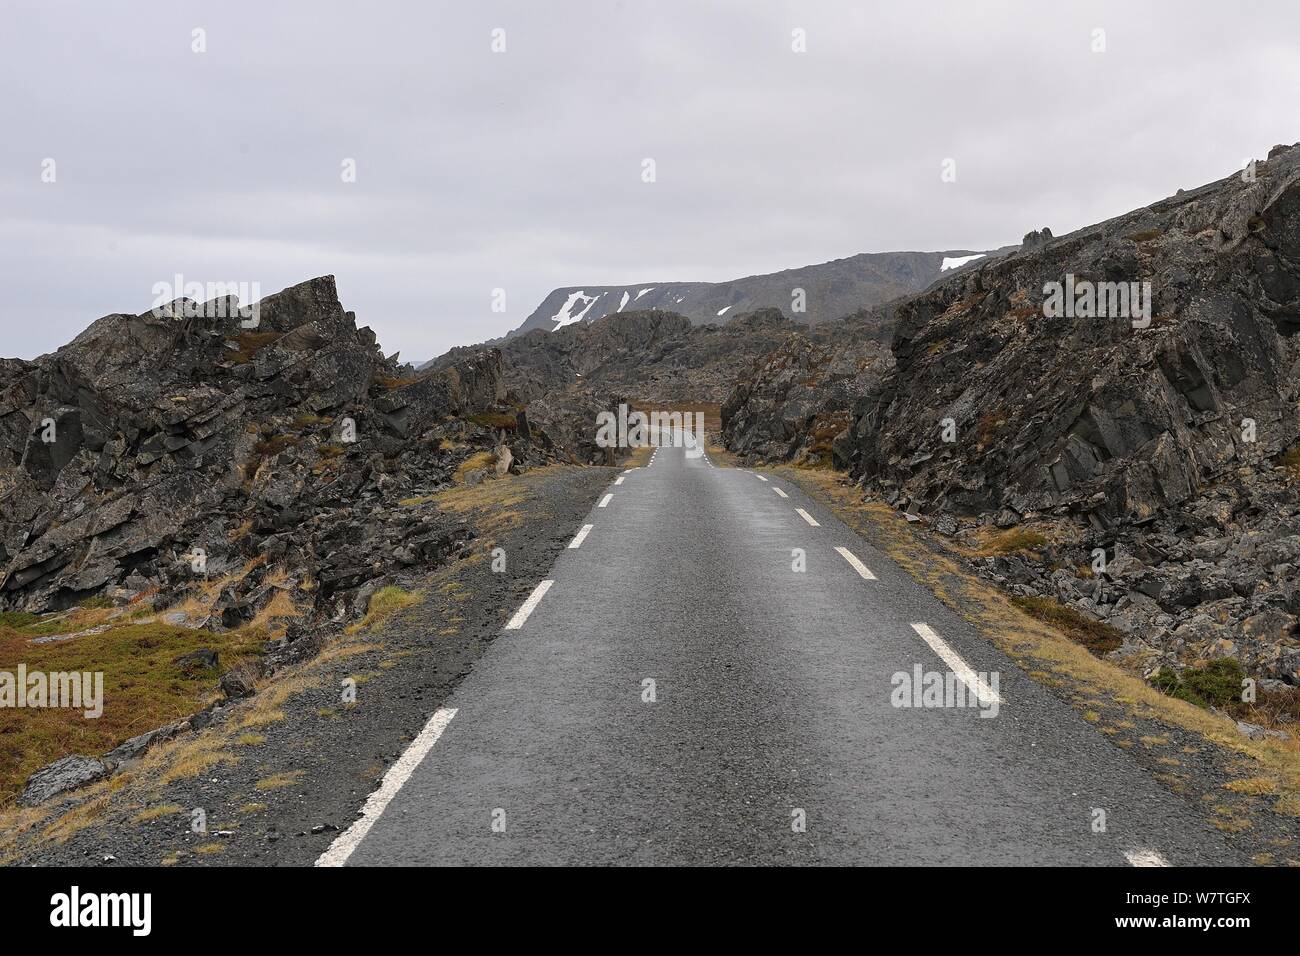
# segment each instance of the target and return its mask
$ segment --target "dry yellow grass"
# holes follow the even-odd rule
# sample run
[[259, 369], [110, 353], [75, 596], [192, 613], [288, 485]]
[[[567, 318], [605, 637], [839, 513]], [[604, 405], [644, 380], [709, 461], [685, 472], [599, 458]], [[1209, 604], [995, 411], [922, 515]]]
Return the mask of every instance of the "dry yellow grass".
[[293, 786], [304, 776], [304, 771], [297, 770], [273, 774], [258, 781], [254, 784], [255, 789], [265, 791]]
[[1225, 789], [1238, 793], [1254, 795], [1265, 795], [1277, 793], [1277, 780], [1264, 777], [1252, 777], [1233, 781], [1223, 785]]
[[486, 470], [491, 478], [494, 474], [493, 468], [496, 459], [494, 453], [483, 451], [468, 456], [456, 469], [454, 473], [454, 478], [457, 484], [464, 484], [468, 479], [470, 473], [477, 470]]
[[371, 597], [366, 614], [363, 619], [347, 627], [344, 633], [353, 635], [372, 628], [378, 623], [405, 608], [419, 603], [423, 595], [421, 591], [411, 592], [395, 585], [390, 585], [378, 589]]
[[93, 796], [89, 796], [81, 803], [66, 812], [45, 828], [42, 835], [59, 843], [65, 842], [72, 836], [100, 820], [110, 805], [110, 796], [106, 793], [101, 793]]
[[180, 805], [170, 803], [160, 805], [143, 810], [136, 814], [132, 819], [133, 822], [138, 823], [145, 822], [174, 814], [182, 811], [183, 809]]
[[222, 750], [225, 742], [216, 734], [201, 734], [197, 739], [187, 741], [170, 753], [157, 751], [165, 766], [157, 778], [161, 785], [197, 776], [213, 766], [237, 763], [239, 758]]

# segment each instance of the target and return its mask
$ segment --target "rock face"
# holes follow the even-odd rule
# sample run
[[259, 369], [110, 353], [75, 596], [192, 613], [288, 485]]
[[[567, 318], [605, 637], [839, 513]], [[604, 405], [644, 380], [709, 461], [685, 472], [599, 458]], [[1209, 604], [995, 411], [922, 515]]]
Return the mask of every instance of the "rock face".
[[749, 458], [817, 464], [834, 456], [833, 441], [850, 425], [852, 409], [861, 398], [879, 386], [883, 374], [894, 364], [889, 349], [867, 337], [854, 341], [853, 326], [839, 322], [817, 341], [796, 333], [742, 377], [721, 409], [723, 437], [728, 449]]
[[[99, 320], [65, 347], [33, 361], [5, 360], [0, 369], [0, 608], [41, 612], [61, 609], [93, 595], [159, 594], [164, 603], [187, 585], [244, 568], [237, 583], [223, 590], [206, 625], [219, 630], [247, 622], [282, 589], [330, 618], [351, 612], [357, 587], [404, 567], [436, 564], [463, 551], [469, 534], [461, 521], [436, 510], [403, 508], [397, 502], [446, 486], [466, 456], [508, 442], [509, 469], [565, 457], [566, 453], [527, 420], [527, 410], [508, 404], [500, 351], [468, 350], [440, 369], [417, 375], [383, 356], [370, 329], [360, 328], [338, 300], [332, 276], [309, 281], [262, 300], [256, 328], [244, 328], [227, 303], [205, 303], [189, 317], [113, 314]], [[275, 565], [290, 569], [287, 580], [268, 575]]]
[[[607, 462], [609, 451], [594, 444], [598, 412], [615, 410], [621, 402], [683, 409], [722, 404], [737, 379], [749, 375], [753, 363], [785, 342], [799, 326], [772, 308], [741, 315], [725, 326], [694, 326], [687, 317], [668, 311], [628, 311], [587, 324], [576, 324], [552, 333], [538, 330], [512, 338], [500, 346], [508, 401], [527, 408], [530, 422], [543, 428], [550, 440], [583, 462]], [[471, 350], [456, 349], [426, 366], [439, 371], [462, 361]]]
[[[1300, 435], [1297, 411], [1300, 301], [1300, 153], [1291, 149], [1259, 165], [1256, 182], [1234, 176], [1083, 230], [989, 261], [899, 305], [893, 351], [897, 365], [878, 390], [860, 404], [843, 447], [852, 471], [921, 512], [945, 510], [967, 515], [1002, 511], [1079, 515], [1099, 528], [1148, 519], [1243, 466], [1254, 465], [1292, 446]], [[1104, 315], [1045, 316], [1048, 283], [1150, 283], [1150, 321], [1123, 313], [1109, 300]], [[943, 442], [945, 420], [955, 428], [955, 441]]]
[[589, 325], [575, 326], [553, 333], [536, 332], [513, 339], [501, 348], [508, 367], [506, 378], [512, 390], [524, 401], [558, 389], [578, 385], [657, 402], [722, 402], [736, 379], [758, 358], [780, 345], [798, 326], [773, 308], [742, 315], [726, 326], [694, 327], [687, 318], [674, 312], [646, 311], [615, 315]]

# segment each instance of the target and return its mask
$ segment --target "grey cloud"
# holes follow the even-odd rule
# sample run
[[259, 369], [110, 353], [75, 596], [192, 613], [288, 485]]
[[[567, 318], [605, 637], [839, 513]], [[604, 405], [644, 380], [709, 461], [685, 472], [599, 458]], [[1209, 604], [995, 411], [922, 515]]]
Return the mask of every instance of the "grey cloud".
[[[385, 347], [415, 359], [506, 332], [557, 285], [730, 278], [874, 250], [996, 247], [1046, 223], [1058, 234], [1223, 175], [1274, 144], [1298, 139], [1291, 117], [1300, 87], [1300, 11], [1293, 4], [1125, 3], [608, 3], [148, 3], [65, 6], [9, 2], [0, 50], [0, 253], [5, 279], [5, 354], [29, 356], [56, 348], [101, 313], [148, 308], [153, 284], [179, 272], [191, 279], [258, 281], [265, 293], [316, 274], [335, 273], [346, 305], [377, 330]], [[509, 313], [489, 312], [491, 289], [507, 288]], [[493, 27], [507, 30], [508, 53], [488, 51]], [[58, 183], [39, 182], [44, 157], [58, 161]], [[358, 161], [358, 183], [339, 182], [344, 157]], [[658, 182], [640, 182], [641, 158], [657, 160]], [[939, 181], [945, 156], [958, 161], [958, 182]], [[207, 53], [189, 51], [194, 27], [207, 30]], [[790, 52], [795, 27], [807, 30], [808, 53]], [[1107, 53], [1089, 52], [1095, 27], [1106, 29]]]

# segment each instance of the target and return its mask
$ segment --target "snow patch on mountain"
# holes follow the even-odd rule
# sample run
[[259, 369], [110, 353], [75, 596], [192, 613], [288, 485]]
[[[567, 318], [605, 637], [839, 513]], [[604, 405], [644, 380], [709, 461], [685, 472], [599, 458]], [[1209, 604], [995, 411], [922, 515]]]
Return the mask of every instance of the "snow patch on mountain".
[[969, 256], [959, 257], [944, 257], [940, 269], [941, 272], [961, 267], [967, 263], [983, 257], [986, 254], [974, 254]]
[[[556, 329], [582, 321], [586, 314], [601, 296], [586, 296], [583, 290], [577, 290], [569, 295], [565, 303], [561, 308], [552, 318]], [[582, 304], [582, 311], [575, 315], [572, 311], [577, 304]]]

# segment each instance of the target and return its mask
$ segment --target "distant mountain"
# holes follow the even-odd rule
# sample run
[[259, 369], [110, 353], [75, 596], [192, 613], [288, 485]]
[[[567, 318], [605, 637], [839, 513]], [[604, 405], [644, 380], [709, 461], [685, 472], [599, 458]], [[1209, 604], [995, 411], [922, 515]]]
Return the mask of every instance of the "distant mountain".
[[[629, 310], [663, 310], [685, 315], [696, 325], [725, 323], [735, 315], [773, 307], [805, 324], [819, 324], [925, 289], [944, 273], [989, 254], [964, 249], [936, 252], [865, 253], [825, 263], [721, 282], [648, 282], [622, 286], [569, 286], [552, 291], [511, 337], [537, 329], [552, 330]], [[796, 311], [797, 289], [803, 289], [804, 312]]]

